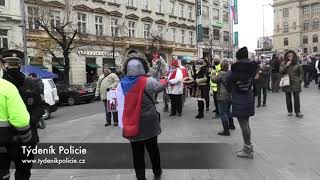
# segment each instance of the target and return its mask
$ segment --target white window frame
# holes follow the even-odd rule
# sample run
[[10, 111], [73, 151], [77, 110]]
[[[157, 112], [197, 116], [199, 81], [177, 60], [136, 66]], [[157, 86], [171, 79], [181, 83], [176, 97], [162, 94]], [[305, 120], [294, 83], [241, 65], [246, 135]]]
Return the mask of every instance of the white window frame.
[[[83, 34], [87, 33], [87, 26], [88, 22], [87, 21], [88, 15], [84, 13], [77, 13], [77, 18], [78, 32], [81, 33], [85, 33]], [[85, 20], [83, 20], [83, 17], [85, 17]]]
[[193, 7], [192, 6], [188, 6], [188, 13], [189, 19], [192, 19], [193, 15], [192, 17], [193, 13]]
[[136, 37], [136, 32], [135, 34], [136, 30], [136, 22], [134, 21], [128, 21], [128, 37]]
[[134, 0], [128, 0], [127, 3], [128, 6], [133, 7], [134, 7]]
[[[220, 10], [215, 8], [214, 7], [212, 13], [213, 11], [212, 15], [213, 13], [212, 17], [213, 15], [213, 19], [218, 20], [219, 22], [220, 18]], [[214, 12], [216, 12], [214, 11], [218, 12], [217, 16], [215, 16]]]
[[[151, 24], [149, 23], [144, 23], [143, 27], [144, 39], [149, 39], [150, 37]], [[149, 26], [149, 29], [145, 28], [148, 26]]]
[[[0, 34], [0, 47], [9, 48], [9, 40], [8, 42], [9, 37], [8, 39], [9, 30], [5, 29], [0, 29], [1, 31], [5, 31], [6, 33], [6, 35], [4, 35]], [[7, 47], [4, 46], [4, 39], [6, 39], [6, 41]]]
[[311, 6], [312, 10], [313, 15], [314, 14], [318, 14], [320, 11], [320, 3], [315, 3], [317, 4], [314, 4]]
[[142, 0], [142, 9], [150, 10], [149, 9], [149, 0]]
[[50, 14], [50, 22], [51, 30], [54, 31], [53, 25], [54, 27], [58, 27], [60, 25], [61, 21], [62, 17], [61, 19], [61, 13], [63, 12], [56, 10], [52, 10]]
[[304, 6], [303, 9], [303, 15], [308, 15], [310, 12], [310, 6], [308, 5], [309, 6]]
[[185, 44], [185, 30], [181, 30], [181, 44]]
[[110, 21], [111, 35], [111, 36], [116, 37], [120, 36], [119, 35], [119, 24], [118, 26], [119, 19], [115, 18], [111, 18]]
[[170, 1], [170, 3], [169, 7], [170, 5], [169, 9], [170, 7], [169, 12], [170, 10], [169, 14], [171, 15], [175, 15], [175, 2], [174, 1]]
[[100, 35], [98, 36], [104, 35], [104, 25], [103, 21], [104, 23], [104, 18], [103, 16], [95, 15], [95, 25], [96, 35]]
[[156, 4], [157, 12], [162, 13], [162, 0], [156, 0]]
[[156, 28], [158, 29], [158, 33], [161, 38], [163, 38], [164, 32], [164, 27], [160, 25]]
[[[34, 6], [29, 6], [27, 7], [28, 21], [28, 29], [33, 30], [39, 30], [40, 26], [39, 28], [39, 24], [38, 26], [36, 20], [39, 16], [39, 8]], [[30, 9], [33, 12], [29, 12]]]
[[[209, 6], [207, 6], [203, 5], [202, 8], [202, 17], [205, 18], [209, 18]], [[206, 11], [204, 11], [206, 8], [207, 12], [206, 15], [204, 12]]]
[[189, 31], [189, 41], [192, 46], [193, 44], [193, 31]]
[[179, 15], [182, 19], [184, 16], [184, 4], [182, 3], [180, 3], [179, 6], [180, 7], [179, 11]]
[[175, 28], [171, 28], [172, 35], [171, 40], [172, 38], [172, 41], [176, 42], [176, 29]]

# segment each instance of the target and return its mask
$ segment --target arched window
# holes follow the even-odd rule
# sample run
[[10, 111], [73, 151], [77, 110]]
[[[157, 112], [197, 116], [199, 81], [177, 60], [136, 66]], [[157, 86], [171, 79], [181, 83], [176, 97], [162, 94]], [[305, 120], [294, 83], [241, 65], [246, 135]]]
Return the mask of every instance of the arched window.
[[283, 32], [285, 33], [289, 32], [289, 27], [288, 22], [285, 22], [283, 25]]
[[303, 44], [308, 44], [308, 36], [303, 36]]
[[309, 30], [309, 21], [307, 20], [305, 20], [304, 25], [304, 30]]
[[317, 18], [315, 18], [313, 22], [313, 29], [318, 29], [319, 27], [319, 19]]
[[288, 46], [289, 45], [288, 38], [284, 38], [284, 46]]
[[318, 43], [318, 35], [316, 34], [314, 35], [313, 36], [313, 43]]

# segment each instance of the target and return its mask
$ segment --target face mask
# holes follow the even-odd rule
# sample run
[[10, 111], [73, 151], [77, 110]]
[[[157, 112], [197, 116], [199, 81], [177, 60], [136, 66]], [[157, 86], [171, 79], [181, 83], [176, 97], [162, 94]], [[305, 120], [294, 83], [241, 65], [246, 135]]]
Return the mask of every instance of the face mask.
[[215, 65], [219, 65], [219, 62], [214, 62]]

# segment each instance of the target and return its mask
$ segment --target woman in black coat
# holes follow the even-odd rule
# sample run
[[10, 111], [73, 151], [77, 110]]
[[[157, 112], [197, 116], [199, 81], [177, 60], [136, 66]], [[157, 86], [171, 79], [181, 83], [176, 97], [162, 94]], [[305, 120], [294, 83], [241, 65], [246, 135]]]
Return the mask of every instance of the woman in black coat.
[[231, 84], [232, 88], [232, 116], [237, 117], [242, 133], [244, 141], [244, 145], [242, 150], [237, 153], [238, 157], [250, 158], [251, 160], [253, 157], [253, 148], [251, 140], [251, 132], [249, 124], [249, 117], [254, 116], [255, 112], [254, 108], [255, 102], [254, 95], [252, 87], [254, 82], [254, 78], [256, 74], [258, 67], [256, 63], [252, 62], [248, 59], [248, 51], [246, 47], [242, 47], [237, 53], [236, 56], [238, 61], [231, 66], [231, 73], [227, 75], [227, 80], [228, 84]]

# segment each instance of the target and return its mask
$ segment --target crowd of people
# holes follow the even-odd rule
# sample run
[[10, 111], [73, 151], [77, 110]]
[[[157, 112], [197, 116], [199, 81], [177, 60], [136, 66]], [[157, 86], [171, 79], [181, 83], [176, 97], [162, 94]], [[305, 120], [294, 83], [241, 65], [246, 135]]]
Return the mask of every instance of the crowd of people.
[[[103, 101], [106, 117], [106, 126], [110, 126], [113, 118], [113, 125], [121, 127], [123, 131], [123, 137], [129, 140], [131, 145], [136, 176], [138, 180], [145, 180], [144, 146], [149, 153], [155, 178], [160, 178], [162, 173], [158, 140], [158, 136], [161, 132], [161, 118], [156, 106], [159, 93], [163, 93], [164, 112], [170, 112], [169, 117], [176, 116], [180, 119], [183, 115], [183, 109], [186, 98], [191, 97], [197, 102], [198, 110], [195, 115], [195, 119], [204, 119], [204, 111], [209, 111], [210, 104], [214, 106], [214, 118], [221, 118], [222, 130], [216, 134], [223, 136], [230, 136], [230, 130], [235, 130], [234, 117], [238, 119], [244, 142], [243, 148], [235, 154], [239, 157], [253, 159], [253, 147], [251, 139], [250, 118], [255, 115], [255, 108], [266, 107], [267, 103], [268, 92], [277, 93], [281, 90], [285, 93], [288, 116], [293, 116], [293, 112], [299, 118], [303, 118], [300, 107], [300, 94], [302, 90], [302, 82], [307, 89], [313, 79], [319, 85], [318, 78], [320, 71], [319, 56], [299, 56], [292, 50], [287, 51], [283, 57], [277, 54], [272, 55], [272, 59], [262, 58], [248, 58], [248, 48], [243, 47], [236, 54], [236, 61], [232, 62], [226, 59], [222, 59], [218, 56], [213, 56], [212, 61], [208, 58], [202, 58], [196, 61], [187, 61], [182, 65], [177, 59], [172, 59], [169, 65], [159, 53], [155, 53], [152, 60], [148, 61], [144, 54], [134, 50], [130, 51], [123, 65], [123, 76], [119, 78], [117, 74], [113, 73], [108, 66], [104, 66], [103, 73], [98, 79], [95, 96]], [[21, 145], [26, 144], [34, 147], [39, 141], [37, 129], [43, 125], [42, 113], [43, 93], [43, 85], [36, 75], [31, 73], [27, 79], [20, 71], [20, 58], [8, 55], [1, 58], [0, 79], [0, 134], [0, 158], [1, 162], [0, 173], [0, 179], [9, 179], [9, 173], [10, 162], [14, 161], [16, 165], [16, 179], [30, 179], [32, 164], [22, 164], [20, 159], [33, 159], [33, 156], [26, 157], [21, 151]], [[107, 96], [110, 90], [117, 91], [118, 111], [109, 111]], [[213, 95], [213, 103], [210, 102], [210, 95]]]

